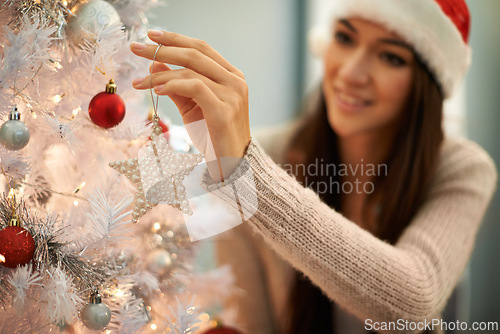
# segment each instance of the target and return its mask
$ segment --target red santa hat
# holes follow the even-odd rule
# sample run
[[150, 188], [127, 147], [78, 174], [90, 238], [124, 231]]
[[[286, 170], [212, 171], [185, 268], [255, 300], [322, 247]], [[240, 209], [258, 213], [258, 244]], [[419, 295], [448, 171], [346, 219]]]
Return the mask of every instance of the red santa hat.
[[327, 24], [319, 25], [312, 29], [309, 36], [309, 40], [312, 51], [319, 56], [323, 55], [332, 35], [331, 24], [339, 19], [353, 17], [360, 17], [380, 24], [397, 34], [412, 46], [434, 76], [441, 88], [445, 98], [450, 97], [457, 86], [461, 81], [470, 64], [471, 52], [468, 42], [470, 23], [469, 10], [464, 0], [332, 0], [331, 14]]

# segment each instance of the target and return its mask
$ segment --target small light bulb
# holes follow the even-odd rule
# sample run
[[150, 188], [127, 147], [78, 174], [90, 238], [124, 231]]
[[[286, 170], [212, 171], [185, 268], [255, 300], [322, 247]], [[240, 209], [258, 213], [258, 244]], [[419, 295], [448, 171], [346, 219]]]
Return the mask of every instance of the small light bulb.
[[81, 110], [81, 107], [79, 107], [75, 108], [72, 112], [72, 119], [74, 119], [78, 114]]
[[155, 222], [157, 223], [154, 223], [154, 228], [155, 230], [159, 230], [161, 227], [160, 223], [159, 222]]
[[54, 103], [58, 103], [62, 100], [62, 96], [58, 94], [59, 95], [55, 95], [52, 99]]
[[[49, 58], [49, 60], [53, 65], [54, 63], [54, 67], [56, 67], [58, 69], [62, 69], [62, 65], [57, 61]], [[66, 4], [65, 5], [66, 7]]]
[[76, 200], [73, 202], [74, 206], [78, 206], [79, 205], [79, 201], [77, 200]]
[[85, 185], [86, 183], [85, 181], [83, 182], [75, 189], [74, 194], [78, 193]]
[[5, 263], [5, 258], [1, 253], [0, 256], [0, 262]]
[[151, 326], [150, 326], [152, 330], [156, 330], [157, 329], [157, 325], [155, 324], [151, 324]]

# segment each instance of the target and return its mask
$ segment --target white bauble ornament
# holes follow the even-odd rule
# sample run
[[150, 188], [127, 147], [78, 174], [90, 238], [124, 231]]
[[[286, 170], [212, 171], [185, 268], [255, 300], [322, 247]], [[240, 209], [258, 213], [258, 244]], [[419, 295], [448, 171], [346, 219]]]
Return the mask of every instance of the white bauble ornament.
[[147, 255], [146, 261], [148, 269], [153, 273], [160, 274], [168, 269], [172, 263], [172, 261], [170, 253], [164, 249], [155, 249]]
[[25, 124], [20, 120], [20, 114], [17, 109], [17, 107], [14, 107], [9, 116], [9, 120], [4, 123], [0, 128], [0, 142], [6, 149], [11, 150], [19, 150], [25, 147], [28, 143], [30, 138], [30, 134], [29, 130]]
[[72, 17], [68, 23], [66, 31], [68, 38], [76, 45], [82, 46], [86, 40], [92, 44], [92, 36], [100, 29], [112, 24], [120, 22], [120, 17], [114, 6], [103, 0], [92, 0], [89, 2], [78, 5], [73, 9], [74, 17]]
[[95, 330], [101, 330], [107, 326], [110, 322], [111, 318], [111, 312], [108, 306], [101, 302], [101, 298], [98, 293], [94, 293], [91, 298], [91, 302], [84, 307], [80, 312], [80, 316], [83, 323], [88, 329]]

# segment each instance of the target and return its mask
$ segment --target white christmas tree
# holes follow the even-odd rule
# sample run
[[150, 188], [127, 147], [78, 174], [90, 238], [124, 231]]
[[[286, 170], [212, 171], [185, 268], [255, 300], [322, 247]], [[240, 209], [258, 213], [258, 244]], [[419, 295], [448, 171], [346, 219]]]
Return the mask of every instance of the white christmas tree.
[[[148, 123], [149, 107], [144, 102], [144, 96], [131, 88], [132, 79], [146, 75], [150, 64], [129, 52], [129, 42], [145, 40], [147, 28], [146, 11], [158, 5], [156, 0], [3, 0], [0, 13], [1, 36], [0, 101], [0, 172], [4, 194], [0, 199], [0, 333], [44, 333], [53, 332], [82, 333], [97, 331], [108, 333], [164, 332], [169, 333], [198, 333], [210, 318], [200, 307], [211, 308], [211, 303], [230, 291], [231, 275], [226, 267], [205, 273], [192, 272], [197, 245], [190, 240], [181, 211], [187, 214], [196, 203], [186, 203], [183, 178], [201, 159], [184, 135], [177, 151], [169, 146], [162, 132], [168, 128], [156, 117]], [[152, 193], [142, 188], [141, 176], [145, 179], [159, 167], [163, 178], [173, 176], [171, 186], [160, 178], [160, 186], [152, 185]], [[182, 166], [191, 163], [185, 170], [173, 169], [163, 159], [180, 154], [184, 155], [177, 162]], [[141, 150], [154, 157], [141, 166]]]

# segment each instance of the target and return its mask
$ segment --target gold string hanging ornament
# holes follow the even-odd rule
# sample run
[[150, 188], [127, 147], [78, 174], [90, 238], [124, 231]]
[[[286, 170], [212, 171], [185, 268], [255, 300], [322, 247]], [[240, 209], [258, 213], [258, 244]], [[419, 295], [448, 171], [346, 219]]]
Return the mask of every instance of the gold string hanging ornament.
[[[135, 206], [132, 215], [132, 221], [136, 222], [152, 208], [159, 204], [168, 204], [186, 214], [191, 215], [192, 211], [186, 196], [186, 189], [183, 183], [184, 178], [203, 160], [202, 154], [183, 153], [177, 152], [171, 148], [163, 134], [159, 121], [158, 110], [159, 95], [154, 98], [151, 78], [150, 80], [150, 92], [154, 111], [151, 139], [146, 145], [139, 150], [138, 157], [127, 160], [111, 162], [110, 166], [126, 176], [138, 188], [134, 200]], [[150, 73], [152, 74], [157, 53], [162, 45], [159, 44], [154, 55]]]

